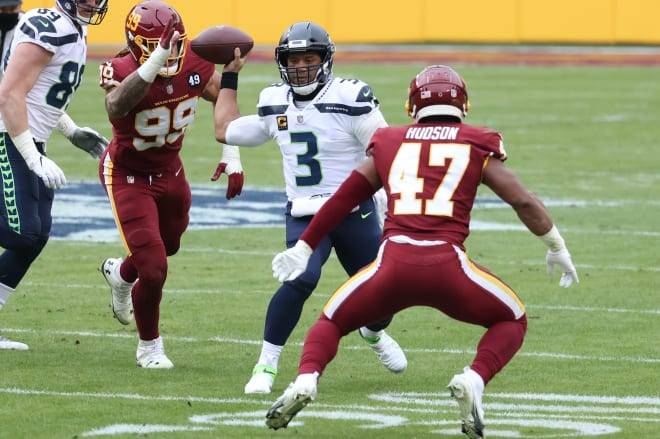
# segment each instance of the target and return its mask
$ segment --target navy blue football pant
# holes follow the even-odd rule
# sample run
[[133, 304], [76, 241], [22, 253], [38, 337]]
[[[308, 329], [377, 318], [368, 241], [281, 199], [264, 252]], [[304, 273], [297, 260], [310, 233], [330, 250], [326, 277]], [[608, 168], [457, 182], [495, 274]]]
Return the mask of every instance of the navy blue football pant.
[[[382, 233], [378, 223], [377, 214], [373, 201], [369, 199], [360, 206], [359, 210], [349, 215], [336, 229], [323, 239], [310, 258], [306, 271], [296, 279], [284, 282], [272, 297], [267, 312], [264, 333], [264, 340], [274, 345], [283, 346], [299, 321], [305, 301], [308, 299], [318, 284], [323, 266], [334, 249], [340, 263], [350, 277], [375, 259], [380, 243]], [[292, 248], [311, 220], [312, 216], [297, 218], [290, 216], [290, 202], [286, 210], [286, 248]], [[368, 325], [369, 329], [376, 331], [386, 328], [391, 322], [391, 318]]]
[[[2, 132], [0, 136], [0, 180], [2, 187], [0, 194], [0, 245], [4, 250], [0, 257], [0, 283], [14, 289], [22, 279], [32, 263], [41, 252], [48, 240], [52, 222], [51, 213], [54, 191], [45, 187], [41, 179], [29, 169], [7, 133]], [[37, 144], [38, 149], [43, 153], [43, 144]]]

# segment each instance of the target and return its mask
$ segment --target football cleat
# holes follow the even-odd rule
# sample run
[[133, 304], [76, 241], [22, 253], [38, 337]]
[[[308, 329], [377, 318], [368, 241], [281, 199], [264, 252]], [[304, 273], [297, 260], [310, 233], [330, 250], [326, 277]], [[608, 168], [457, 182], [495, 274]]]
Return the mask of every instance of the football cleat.
[[161, 368], [168, 369], [173, 367], [173, 364], [165, 354], [163, 342], [161, 337], [149, 341], [139, 340], [136, 355], [136, 362], [138, 366], [145, 368]]
[[360, 334], [374, 352], [384, 366], [393, 373], [402, 373], [407, 367], [407, 358], [397, 342], [391, 337], [387, 333], [383, 332], [380, 336], [375, 338], [363, 336], [360, 329]]
[[471, 379], [465, 374], [460, 374], [453, 377], [448, 386], [451, 396], [458, 402], [460, 410], [462, 422], [462, 432], [466, 434], [470, 439], [484, 439], [484, 413], [482, 405], [481, 397], [478, 393]]
[[315, 399], [317, 392], [316, 386], [317, 374], [305, 374], [299, 376], [295, 382], [290, 384], [283, 394], [276, 401], [266, 414], [266, 424], [268, 427], [276, 430], [280, 428], [286, 428], [295, 415]]
[[102, 263], [99, 269], [111, 289], [111, 307], [114, 315], [122, 324], [127, 325], [134, 319], [134, 314], [131, 291], [135, 282], [131, 283], [124, 281], [119, 274], [119, 268], [122, 262], [122, 258], [107, 258]]
[[27, 344], [11, 340], [6, 338], [1, 335], [0, 336], [0, 350], [28, 350], [29, 348]]
[[253, 374], [249, 382], [245, 385], [244, 392], [246, 394], [270, 394], [275, 378], [277, 375], [277, 369], [266, 365], [256, 365], [253, 370]]

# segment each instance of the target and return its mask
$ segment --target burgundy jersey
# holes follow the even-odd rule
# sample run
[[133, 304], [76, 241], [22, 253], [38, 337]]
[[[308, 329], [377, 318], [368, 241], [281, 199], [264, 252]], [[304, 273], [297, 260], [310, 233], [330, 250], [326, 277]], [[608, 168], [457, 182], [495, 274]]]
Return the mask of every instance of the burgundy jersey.
[[[175, 76], [165, 77], [158, 75], [146, 95], [126, 116], [119, 118], [109, 117], [113, 131], [113, 138], [109, 146], [112, 161], [115, 165], [128, 170], [146, 173], [156, 173], [166, 169], [172, 164], [179, 160], [178, 156], [187, 126], [194, 120], [197, 102], [215, 70], [215, 65], [198, 57], [188, 46], [181, 71]], [[113, 58], [100, 66], [100, 87], [116, 86], [139, 67], [138, 62], [129, 54]]]
[[368, 149], [373, 156], [378, 173], [388, 195], [388, 210], [384, 226], [384, 239], [396, 235], [405, 235], [418, 240], [441, 240], [462, 246], [469, 233], [470, 214], [487, 160], [491, 157], [506, 161], [506, 157], [500, 133], [483, 127], [478, 127], [457, 123], [426, 123], [397, 127], [388, 127], [377, 130], [372, 138]]

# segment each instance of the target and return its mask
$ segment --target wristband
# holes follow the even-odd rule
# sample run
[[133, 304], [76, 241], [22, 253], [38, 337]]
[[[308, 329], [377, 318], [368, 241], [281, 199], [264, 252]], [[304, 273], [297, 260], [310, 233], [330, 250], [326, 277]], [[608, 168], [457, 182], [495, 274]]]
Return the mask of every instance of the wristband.
[[302, 240], [298, 240], [294, 246], [294, 248], [298, 249], [305, 253], [308, 257], [312, 255], [313, 251], [313, 250], [308, 243]]
[[12, 140], [17, 149], [28, 165], [34, 161], [34, 159], [41, 155], [38, 151], [31, 133], [29, 129], [19, 135], [12, 137]]
[[63, 113], [57, 123], [57, 128], [67, 139], [71, 139], [75, 131], [78, 127], [72, 119], [67, 113]]
[[225, 163], [232, 159], [236, 160], [240, 160], [240, 155], [239, 148], [238, 146], [230, 145], [225, 145], [227, 144], [223, 145], [223, 149], [222, 156], [220, 161]]
[[223, 72], [221, 78], [221, 82], [220, 87], [221, 89], [225, 88], [235, 90], [237, 90], [238, 82], [238, 72]]
[[171, 49], [164, 49], [159, 43], [156, 49], [151, 53], [149, 57], [137, 70], [139, 76], [147, 83], [152, 83], [160, 71], [167, 61], [171, 53]]
[[565, 249], [565, 243], [563, 239], [555, 225], [545, 234], [540, 236], [539, 237], [550, 250], [554, 252], [558, 252]]

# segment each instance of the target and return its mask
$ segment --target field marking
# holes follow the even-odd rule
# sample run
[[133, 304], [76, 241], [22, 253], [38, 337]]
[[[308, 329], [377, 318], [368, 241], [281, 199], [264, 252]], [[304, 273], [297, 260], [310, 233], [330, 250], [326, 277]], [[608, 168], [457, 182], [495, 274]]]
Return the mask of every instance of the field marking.
[[[189, 230], [267, 227], [284, 228], [283, 214], [286, 197], [283, 189], [244, 187], [240, 198], [232, 200], [230, 204], [218, 197], [218, 185], [194, 184], [191, 187], [194, 202], [190, 212]], [[107, 200], [107, 196], [98, 182], [81, 181], [72, 182], [60, 191], [53, 207], [53, 227], [50, 238], [56, 240], [93, 241], [98, 242], [119, 242], [119, 236]], [[589, 208], [593, 207], [618, 209], [641, 205], [654, 207], [660, 204], [660, 200], [611, 200], [597, 199], [591, 200], [547, 198], [543, 200], [547, 207]], [[563, 228], [565, 232], [585, 234], [627, 236], [660, 237], [660, 232], [654, 224], [643, 225], [645, 230], [639, 230], [639, 227], [629, 230], [610, 230], [590, 229], [586, 230]], [[528, 231], [520, 222], [507, 223], [473, 220], [470, 227], [474, 231]], [[494, 209], [510, 209], [510, 205], [492, 197], [478, 197], [475, 201], [475, 211]], [[644, 179], [644, 184], [648, 186], [648, 179]]]
[[[516, 355], [523, 357], [546, 358], [558, 360], [639, 363], [660, 364], [660, 358], [630, 357], [596, 356], [560, 353], [519, 351]], [[174, 341], [189, 343], [205, 343], [212, 342], [230, 344], [261, 346], [264, 341], [222, 337], [201, 338], [195, 337], [183, 337], [169, 334], [166, 339]], [[49, 329], [47, 333], [65, 336], [120, 338], [135, 339], [135, 334], [125, 334], [84, 331], [66, 331]], [[473, 355], [477, 352], [473, 349], [433, 348], [406, 348], [405, 351], [411, 353], [445, 354], [466, 355]], [[0, 332], [31, 334], [39, 334], [43, 331], [28, 329], [3, 327]], [[362, 344], [358, 345], [342, 344], [342, 349], [367, 351], [371, 349]], [[302, 346], [303, 342], [289, 341], [287, 345]]]
[[[625, 431], [625, 426], [634, 423], [660, 423], [660, 397], [629, 397], [574, 395], [568, 394], [494, 393], [484, 396], [488, 437], [521, 438], [529, 437], [540, 438], [587, 437], [602, 436]], [[458, 436], [457, 406], [446, 394], [437, 392], [385, 392], [365, 395], [376, 404], [326, 404], [316, 401], [298, 415], [290, 427], [302, 427], [307, 419], [343, 420], [357, 423], [356, 428], [384, 431], [406, 425], [417, 425], [430, 427], [433, 434]], [[122, 393], [67, 392], [14, 388], [0, 388], [0, 394], [73, 398], [126, 399], [153, 402], [199, 402], [223, 405], [259, 405], [259, 410], [247, 410], [193, 414], [187, 417], [187, 422], [177, 421], [173, 424], [134, 424], [118, 423], [97, 427], [81, 433], [82, 437], [109, 436], [125, 434], [173, 433], [183, 431], [211, 431], [218, 427], [265, 428], [264, 421], [265, 408], [271, 405], [270, 398], [257, 400], [249, 398], [217, 398], [186, 396], [151, 395]], [[526, 436], [518, 427], [536, 427], [532, 436]], [[433, 416], [431, 420], [417, 418], [427, 415]]]
[[[525, 306], [529, 309], [541, 309], [582, 312], [611, 313], [648, 315], [660, 315], [660, 309], [633, 309], [619, 308], [597, 307], [588, 307], [565, 305], [549, 305], [526, 303]], [[247, 291], [232, 289], [225, 290], [220, 288], [216, 289], [174, 289], [164, 288], [164, 294], [229, 294], [242, 295], [248, 293], [255, 293], [272, 295], [274, 290], [252, 290]], [[107, 291], [107, 286], [100, 285], [96, 284], [92, 285], [88, 284], [67, 284], [58, 286], [64, 286], [69, 289], [100, 290]], [[51, 282], [25, 281], [21, 285], [41, 288], [54, 286]], [[315, 293], [316, 297], [329, 297], [330, 294], [318, 292], [320, 293]]]
[[583, 307], [563, 305], [536, 305], [532, 304], [530, 305], [526, 305], [526, 308], [554, 310], [583, 312], [612, 313], [622, 313], [645, 314], [657, 315], [660, 314], [660, 309], [641, 309], [643, 310], [635, 309], [609, 308], [593, 307]]

